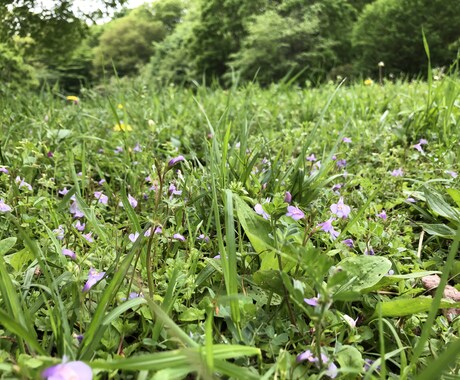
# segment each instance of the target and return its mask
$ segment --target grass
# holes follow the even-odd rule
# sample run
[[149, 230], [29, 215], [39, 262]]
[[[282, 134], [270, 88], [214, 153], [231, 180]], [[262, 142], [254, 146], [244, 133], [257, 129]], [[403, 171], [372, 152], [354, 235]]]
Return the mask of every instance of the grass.
[[[457, 285], [460, 266], [457, 261], [460, 221], [459, 156], [460, 81], [454, 76], [428, 82], [386, 82], [381, 86], [330, 84], [314, 90], [282, 85], [261, 89], [253, 84], [238, 88], [150, 88], [143, 83], [118, 81], [100, 93], [86, 88], [75, 105], [53, 89], [37, 94], [11, 94], [0, 101], [0, 197], [5, 211], [0, 213], [0, 378], [40, 378], [43, 370], [64, 359], [90, 364], [96, 379], [266, 378], [295, 379], [339, 378], [343, 379], [428, 378], [443, 371], [446, 379], [458, 376], [458, 319], [448, 319], [441, 310], [459, 306], [442, 296], [445, 284]], [[433, 296], [422, 286], [421, 277], [439, 273], [442, 282]], [[342, 198], [352, 211], [343, 218], [333, 214], [330, 208]], [[287, 216], [287, 191], [304, 217], [298, 220]], [[102, 274], [83, 290], [90, 272]], [[331, 218], [334, 230], [325, 231], [321, 224]], [[75, 259], [61, 254], [64, 248], [74, 251]], [[115, 125], [131, 125], [132, 129], [114, 130]], [[181, 155], [185, 158], [171, 166], [170, 160]], [[413, 147], [423, 138], [422, 152]], [[106, 205], [95, 191], [109, 197]]]

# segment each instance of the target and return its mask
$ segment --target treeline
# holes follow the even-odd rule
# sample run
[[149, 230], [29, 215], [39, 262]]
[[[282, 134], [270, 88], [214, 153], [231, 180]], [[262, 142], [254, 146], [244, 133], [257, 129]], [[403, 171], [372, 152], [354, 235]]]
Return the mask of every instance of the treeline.
[[0, 11], [3, 21], [0, 31], [0, 74], [4, 86], [35, 86], [40, 82], [57, 83], [68, 90], [75, 90], [81, 85], [95, 84], [110, 76], [143, 76], [151, 82], [184, 84], [196, 82], [209, 84], [215, 81], [224, 86], [236, 81], [257, 81], [263, 85], [280, 81], [315, 84], [342, 77], [350, 78], [377, 77], [384, 63], [383, 71], [386, 76], [416, 77], [426, 74], [428, 62], [422, 36], [423, 32], [429, 47], [432, 67], [449, 67], [457, 59], [460, 46], [460, 1], [439, 0], [160, 0], [130, 11], [122, 10], [107, 24], [90, 26], [66, 8], [56, 8], [47, 14], [34, 13], [31, 7], [2, 7]]

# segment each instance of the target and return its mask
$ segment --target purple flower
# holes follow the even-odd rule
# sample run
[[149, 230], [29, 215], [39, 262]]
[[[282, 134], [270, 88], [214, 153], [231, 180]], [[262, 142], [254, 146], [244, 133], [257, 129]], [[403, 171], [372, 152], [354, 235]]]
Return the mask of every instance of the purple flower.
[[84, 213], [80, 210], [76, 201], [75, 201], [71, 204], [70, 209], [70, 213], [74, 215], [74, 218], [80, 218], [84, 216]]
[[394, 170], [391, 173], [391, 175], [394, 177], [402, 177], [404, 173], [403, 172], [402, 168], [399, 168]]
[[30, 191], [32, 191], [32, 189], [31, 185], [24, 181], [25, 180], [20, 178], [22, 177], [17, 176], [15, 180], [15, 181], [18, 185], [19, 188], [25, 187], [26, 188]]
[[356, 319], [354, 319], [348, 315], [347, 314], [343, 314], [342, 317], [345, 321], [351, 328], [355, 328], [357, 322], [359, 318], [358, 316]]
[[370, 248], [366, 248], [364, 252], [364, 255], [368, 255], [373, 256], [375, 255], [375, 253], [373, 249], [374, 248], [368, 247]]
[[339, 169], [342, 169], [346, 167], [347, 163], [348, 162], [344, 159], [341, 159], [337, 161], [336, 164]]
[[351, 248], [354, 247], [354, 243], [352, 239], [348, 238], [350, 239], [346, 239], [341, 242]]
[[345, 143], [352, 143], [352, 139], [348, 137], [345, 137], [341, 140]]
[[105, 276], [105, 272], [98, 272], [93, 268], [92, 267], [89, 271], [88, 275], [88, 279], [85, 285], [84, 286], [82, 291], [85, 292], [89, 291], [93, 286]]
[[408, 197], [406, 200], [407, 202], [412, 203], [416, 203], [416, 200], [412, 197]]
[[422, 138], [422, 139], [419, 140], [419, 144], [421, 145], [425, 145], [429, 143], [428, 142], [427, 140]]
[[385, 210], [383, 210], [378, 214], [377, 215], [377, 216], [384, 220], [388, 219], [387, 218], [387, 215]]
[[200, 234], [197, 238], [197, 240], [202, 240], [206, 243], [208, 243], [210, 241], [209, 237], [205, 236], [204, 234]]
[[142, 149], [139, 143], [136, 143], [135, 147], [133, 149], [134, 152], [142, 152]]
[[185, 237], [178, 233], [177, 233], [173, 235], [173, 238], [177, 240], [182, 241], [182, 242], [185, 241]]
[[11, 207], [6, 204], [2, 198], [0, 198], [0, 212], [9, 212], [13, 209]]
[[0, 167], [0, 173], [9, 174], [9, 173], [8, 169], [4, 167]]
[[108, 196], [104, 195], [102, 191], [95, 191], [94, 194], [95, 197], [98, 201], [98, 203], [103, 203], [101, 204], [107, 205], [108, 201]]
[[47, 157], [50, 158], [51, 158], [55, 155], [54, 154], [52, 151], [48, 151], [47, 153]]
[[307, 350], [303, 352], [296, 357], [296, 361], [299, 362], [307, 360], [311, 362], [315, 362], [316, 360], [316, 358], [311, 351], [312, 350]]
[[329, 233], [333, 239], [335, 239], [339, 236], [339, 232], [336, 231], [333, 226], [332, 223], [336, 219], [331, 217], [331, 218], [324, 222], [318, 224], [318, 227], [321, 227], [321, 230]]
[[172, 197], [172, 195], [181, 195], [182, 193], [182, 191], [181, 190], [177, 190], [175, 185], [173, 184], [170, 185], [168, 190]]
[[66, 256], [68, 256], [72, 259], [75, 260], [76, 258], [76, 253], [71, 250], [66, 248], [62, 248], [62, 254]]
[[217, 260], [221, 258], [221, 255], [219, 254], [215, 256], [212, 258]]
[[299, 220], [304, 218], [305, 216], [305, 215], [298, 207], [292, 206], [288, 206], [286, 216], [288, 216], [294, 219], [295, 220]]
[[58, 192], [60, 195], [64, 195], [65, 196], [69, 191], [65, 186], [63, 189], [58, 191]]
[[90, 243], [94, 242], [94, 240], [92, 236], [92, 232], [90, 232], [86, 234], [81, 235]]
[[181, 155], [178, 156], [169, 160], [168, 165], [170, 167], [171, 167], [178, 163], [179, 162], [185, 161], [185, 158]]
[[445, 172], [445, 173], [450, 175], [451, 177], [456, 178], [457, 178], [458, 175], [457, 172], [453, 171], [449, 171], [449, 170]]
[[304, 302], [311, 306], [315, 307], [318, 306], [319, 302], [318, 303], [319, 299], [318, 297], [315, 297], [311, 298], [304, 298]]
[[102, 185], [107, 181], [103, 178], [99, 181], [98, 182], [99, 185]]
[[333, 379], [336, 377], [337, 377], [338, 371], [338, 369], [336, 365], [332, 362], [331, 362], [328, 367], [328, 368], [325, 373], [328, 376]]
[[70, 361], [72, 362], [63, 363], [49, 367], [42, 372], [42, 378], [49, 380], [90, 380], [93, 378], [92, 369], [88, 365], [81, 361]]
[[289, 203], [291, 203], [292, 199], [292, 196], [290, 192], [288, 191], [285, 192], [284, 202]]
[[271, 218], [270, 217], [269, 214], [265, 212], [262, 205], [260, 204], [256, 204], [254, 207], [255, 212], [259, 215], [260, 215], [265, 219], [267, 220]]
[[130, 241], [134, 243], [137, 239], [139, 236], [139, 232], [135, 232], [134, 234], [129, 234], [129, 236], [128, 236]]
[[119, 153], [123, 152], [123, 147], [119, 146], [118, 145], [114, 151], [114, 153]]
[[[136, 208], [138, 204], [137, 200], [129, 194], [128, 195], [128, 201], [132, 208]], [[122, 202], [119, 202], [119, 206], [123, 208], [124, 208], [124, 206]]]
[[162, 232], [162, 228], [161, 226], [157, 226], [154, 230], [153, 227], [148, 229], [144, 234], [145, 237], [149, 237], [151, 234], [153, 230], [154, 235], [155, 234], [161, 234]]
[[63, 240], [65, 232], [63, 226], [61, 225], [59, 225], [58, 228], [53, 230], [53, 232], [58, 240]]
[[414, 148], [420, 152], [420, 153], [424, 153], [424, 152], [420, 143], [416, 143], [418, 144], [413, 145], [413, 149]]
[[75, 223], [75, 228], [79, 231], [81, 232], [84, 231], [85, 227], [85, 223], [82, 224], [79, 219], [78, 221], [77, 219], [76, 225]]
[[351, 211], [351, 210], [349, 206], [344, 204], [343, 201], [343, 197], [340, 197], [340, 198], [337, 204], [332, 204], [330, 207], [331, 212], [337, 216], [338, 217], [343, 219], [347, 218]]
[[340, 183], [338, 184], [333, 185], [332, 190], [333, 191], [336, 193], [338, 193], [338, 190], [342, 188], [343, 184]]
[[316, 157], [315, 154], [312, 154], [306, 158], [306, 160], [312, 162], [316, 161]]

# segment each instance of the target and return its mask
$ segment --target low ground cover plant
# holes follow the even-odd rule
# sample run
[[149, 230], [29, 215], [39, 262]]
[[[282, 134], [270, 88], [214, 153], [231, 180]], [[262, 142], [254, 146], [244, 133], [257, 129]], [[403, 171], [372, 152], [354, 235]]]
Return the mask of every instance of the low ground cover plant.
[[119, 82], [100, 91], [85, 90], [78, 96], [65, 96], [51, 89], [37, 95], [12, 93], [2, 99], [0, 118], [0, 366], [3, 378], [155, 379], [214, 378], [253, 379], [315, 379], [434, 378], [444, 372], [447, 379], [458, 375], [458, 299], [444, 292], [448, 281], [455, 294], [459, 266], [456, 259], [460, 236], [459, 141], [460, 83], [454, 75], [436, 81], [346, 85], [332, 84], [312, 90], [276, 84], [262, 89], [252, 84], [227, 90], [204, 88], [150, 88], [141, 82]]

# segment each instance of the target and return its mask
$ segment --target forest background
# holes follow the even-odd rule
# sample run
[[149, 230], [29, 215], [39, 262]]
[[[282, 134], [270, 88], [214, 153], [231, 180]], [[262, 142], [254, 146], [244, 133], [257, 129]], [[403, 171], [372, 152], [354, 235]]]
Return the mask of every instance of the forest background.
[[[100, 85], [114, 76], [130, 78], [140, 76], [149, 83], [169, 84], [216, 83], [224, 87], [236, 82], [255, 81], [263, 85], [281, 81], [314, 86], [331, 80], [372, 78], [377, 81], [380, 77], [409, 79], [426, 75], [428, 62], [423, 43], [423, 33], [430, 48], [432, 66], [447, 70], [457, 57], [460, 44], [460, 2], [447, 0], [163, 0], [153, 1], [132, 10], [123, 7], [125, 0], [100, 1], [100, 8], [95, 12], [76, 11], [73, 1], [53, 1], [43, 8], [37, 0], [3, 0], [0, 6], [0, 66], [1, 88], [37, 89], [44, 84], [55, 86], [66, 92], [77, 92], [83, 86]], [[111, 11], [111, 19], [103, 24], [95, 22]]]

